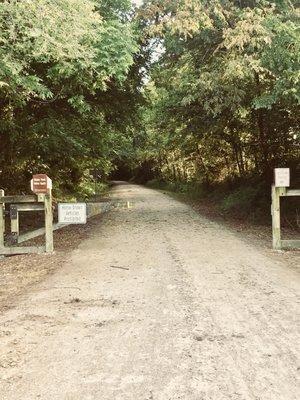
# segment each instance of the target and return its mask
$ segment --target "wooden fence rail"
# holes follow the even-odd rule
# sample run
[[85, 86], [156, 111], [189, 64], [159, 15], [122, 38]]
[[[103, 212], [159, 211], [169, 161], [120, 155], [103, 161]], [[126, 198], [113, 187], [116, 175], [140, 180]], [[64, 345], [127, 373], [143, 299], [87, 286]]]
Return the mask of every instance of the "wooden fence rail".
[[300, 240], [281, 240], [281, 231], [280, 208], [280, 198], [283, 197], [300, 196], [300, 190], [291, 190], [284, 187], [276, 187], [273, 184], [272, 189], [272, 206], [271, 210], [272, 216], [272, 223], [273, 245], [273, 249], [278, 250], [295, 248], [300, 248]]

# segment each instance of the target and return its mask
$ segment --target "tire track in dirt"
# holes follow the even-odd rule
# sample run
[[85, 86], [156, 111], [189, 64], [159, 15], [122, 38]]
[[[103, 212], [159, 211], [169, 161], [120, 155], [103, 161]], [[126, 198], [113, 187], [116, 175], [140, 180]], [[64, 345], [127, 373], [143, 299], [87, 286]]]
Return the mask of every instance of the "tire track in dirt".
[[111, 211], [72, 254], [61, 268], [29, 290], [16, 304], [15, 308], [6, 311], [0, 317], [0, 361], [0, 400], [7, 400], [134, 400], [296, 400], [298, 396], [299, 354], [300, 335], [298, 326], [300, 282], [299, 275], [281, 262], [269, 257], [250, 243], [246, 243], [224, 227], [197, 214], [189, 207], [156, 191], [132, 185], [117, 185], [114, 194], [122, 205]]

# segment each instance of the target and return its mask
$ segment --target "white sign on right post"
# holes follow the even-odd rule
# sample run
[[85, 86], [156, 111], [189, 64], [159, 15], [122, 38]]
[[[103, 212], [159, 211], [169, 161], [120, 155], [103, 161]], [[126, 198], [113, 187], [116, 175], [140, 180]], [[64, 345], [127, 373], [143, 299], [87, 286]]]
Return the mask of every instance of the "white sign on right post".
[[276, 168], [275, 171], [275, 187], [289, 187], [290, 185], [290, 169], [288, 168]]

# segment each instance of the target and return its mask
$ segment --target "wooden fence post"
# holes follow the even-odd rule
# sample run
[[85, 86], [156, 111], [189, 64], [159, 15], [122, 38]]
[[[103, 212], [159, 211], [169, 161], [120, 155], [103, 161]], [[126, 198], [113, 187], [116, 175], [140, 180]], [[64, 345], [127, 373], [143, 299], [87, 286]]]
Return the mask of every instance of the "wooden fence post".
[[46, 245], [45, 250], [46, 248], [46, 253], [51, 253], [54, 251], [53, 234], [53, 220], [52, 199], [52, 194], [50, 189], [49, 193], [44, 196], [45, 212], [45, 235]]
[[11, 242], [14, 244], [18, 243], [19, 229], [19, 215], [18, 211], [17, 206], [13, 204], [13, 205], [10, 206], [10, 212], [11, 230]]
[[273, 249], [278, 250], [282, 250], [281, 232], [280, 211], [280, 197], [285, 194], [286, 188], [282, 187], [276, 187], [273, 184], [272, 189], [272, 223], [273, 245]]
[[[5, 212], [4, 214], [5, 209], [5, 205], [4, 203], [0, 203], [0, 249], [4, 247], [4, 243], [5, 225]], [[4, 190], [1, 189], [0, 192], [0, 197], [4, 197], [5, 193], [4, 194]]]

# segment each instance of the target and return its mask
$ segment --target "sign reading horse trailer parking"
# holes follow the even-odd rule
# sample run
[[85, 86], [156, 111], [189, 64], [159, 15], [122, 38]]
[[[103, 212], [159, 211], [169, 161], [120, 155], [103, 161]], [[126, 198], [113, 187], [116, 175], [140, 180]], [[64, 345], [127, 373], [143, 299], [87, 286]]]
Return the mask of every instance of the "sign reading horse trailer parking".
[[61, 224], [86, 224], [87, 220], [87, 210], [86, 203], [59, 203], [58, 206], [58, 222]]

